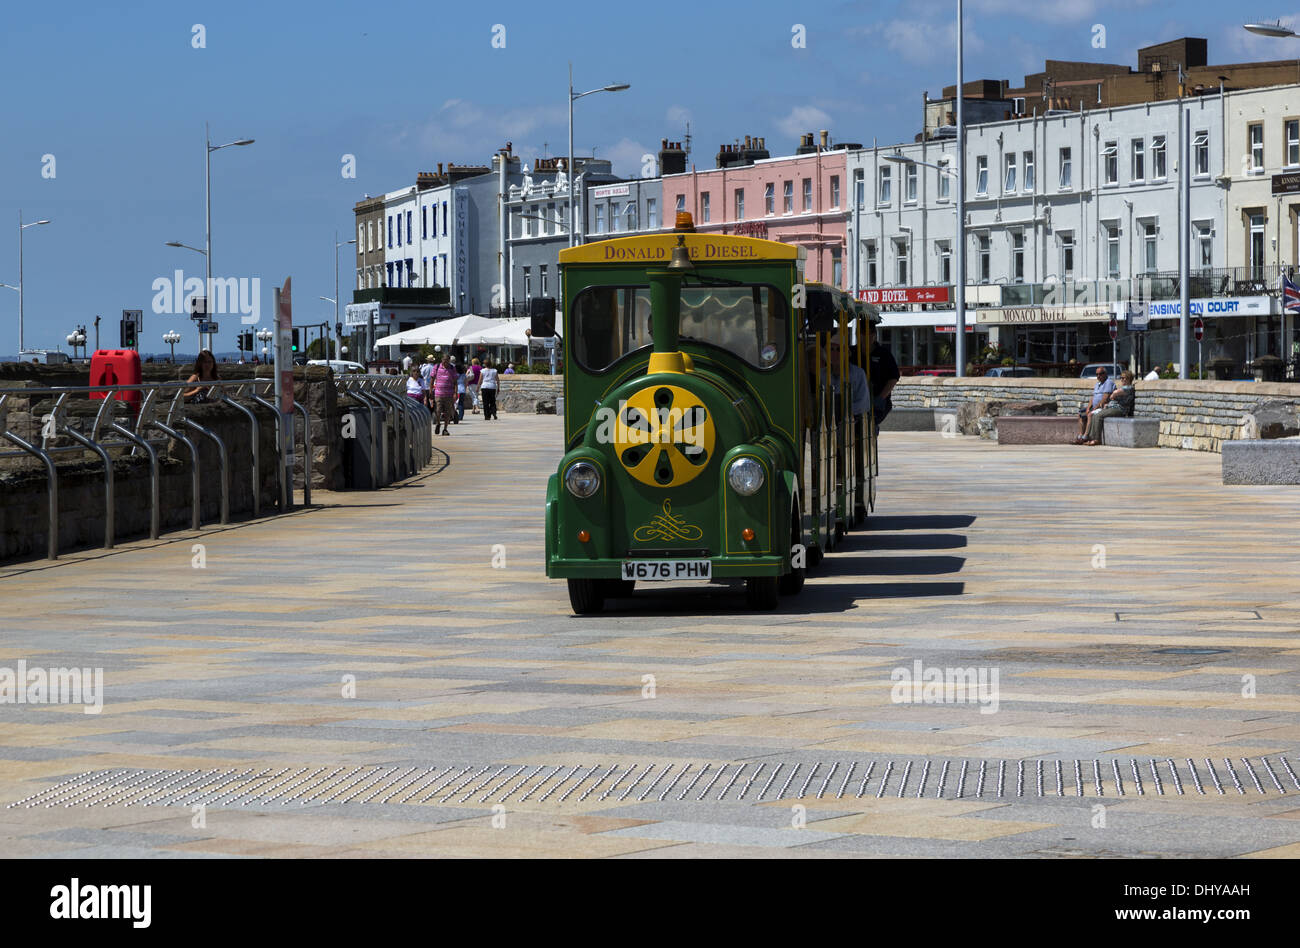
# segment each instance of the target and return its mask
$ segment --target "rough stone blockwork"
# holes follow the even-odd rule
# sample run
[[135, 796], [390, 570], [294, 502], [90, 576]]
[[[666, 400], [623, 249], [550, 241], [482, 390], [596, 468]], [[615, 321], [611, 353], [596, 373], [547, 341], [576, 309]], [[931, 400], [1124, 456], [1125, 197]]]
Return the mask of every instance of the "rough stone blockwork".
[[1300, 484], [1300, 439], [1279, 440], [1249, 440], [1225, 443], [1222, 452], [1222, 475], [1224, 484], [1294, 485]]

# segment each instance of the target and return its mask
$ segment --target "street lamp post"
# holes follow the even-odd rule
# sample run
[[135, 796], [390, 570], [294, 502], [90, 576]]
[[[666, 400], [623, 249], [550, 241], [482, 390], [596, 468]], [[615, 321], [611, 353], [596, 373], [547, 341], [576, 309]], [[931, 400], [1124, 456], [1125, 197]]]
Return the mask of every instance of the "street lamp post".
[[966, 356], [966, 341], [965, 336], [966, 320], [965, 303], [966, 275], [965, 210], [965, 132], [963, 107], [964, 91], [964, 15], [963, 0], [957, 0], [957, 74], [956, 105], [957, 181], [956, 206], [958, 239], [955, 243], [955, 265], [957, 269], [957, 297], [955, 303], [955, 376], [961, 377], [965, 376]]
[[171, 364], [175, 364], [175, 359], [174, 348], [177, 343], [181, 341], [182, 337], [180, 333], [174, 330], [170, 330], [163, 334], [162, 338], [165, 344], [169, 345], [171, 350], [170, 357]]
[[271, 330], [264, 328], [259, 330], [255, 334], [256, 338], [263, 343], [262, 353], [263, 363], [267, 360], [268, 349], [267, 345], [274, 335]]
[[23, 269], [23, 232], [26, 228], [51, 223], [45, 219], [24, 224], [22, 220], [22, 211], [19, 209], [19, 284], [17, 288], [19, 295], [19, 358], [26, 352], [24, 338], [24, 295], [23, 288], [24, 282]]
[[76, 327], [78, 328], [66, 336], [66, 341], [73, 349], [73, 359], [77, 359], [77, 351], [78, 347], [84, 347], [86, 340], [86, 336], [84, 327]]
[[573, 114], [573, 103], [578, 99], [588, 95], [600, 92], [616, 92], [631, 88], [629, 83], [611, 83], [599, 88], [576, 94], [573, 90], [572, 65], [570, 61], [569, 68], [569, 154], [566, 168], [570, 223], [569, 232], [569, 247], [575, 246], [576, 238], [576, 203], [573, 191], [574, 185], [573, 169], [574, 157]]
[[[210, 157], [213, 152], [230, 146], [245, 146], [253, 143], [254, 139], [242, 139], [215, 146], [211, 144], [209, 127], [205, 122], [205, 205], [206, 209], [205, 220], [205, 260], [206, 264], [205, 295], [205, 307], [204, 314], [205, 320], [209, 318], [211, 307], [212, 283], [211, 245], [211, 190]], [[211, 339], [208, 346], [203, 346], [202, 333], [200, 333], [200, 348], [211, 348]]]
[[338, 331], [339, 321], [339, 274], [338, 251], [343, 246], [356, 244], [356, 238], [341, 242], [337, 240], [338, 235], [336, 230], [334, 255], [335, 271], [335, 296], [332, 301], [335, 306], [335, 343], [336, 357], [340, 356], [341, 339]]
[[[165, 246], [190, 250], [206, 257], [207, 253], [203, 249], [191, 246], [178, 241], [166, 241]], [[204, 344], [203, 332], [199, 331], [198, 348], [200, 352], [207, 347]], [[205, 314], [204, 318], [206, 319], [206, 309], [207, 305], [205, 299]]]

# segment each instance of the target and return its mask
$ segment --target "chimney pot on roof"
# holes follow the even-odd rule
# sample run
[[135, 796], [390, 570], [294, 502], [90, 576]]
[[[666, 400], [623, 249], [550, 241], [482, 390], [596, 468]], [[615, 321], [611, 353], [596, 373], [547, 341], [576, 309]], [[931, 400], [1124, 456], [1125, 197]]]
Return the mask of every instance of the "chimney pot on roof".
[[829, 130], [820, 130], [820, 138], [821, 148], [824, 150], [829, 147]]

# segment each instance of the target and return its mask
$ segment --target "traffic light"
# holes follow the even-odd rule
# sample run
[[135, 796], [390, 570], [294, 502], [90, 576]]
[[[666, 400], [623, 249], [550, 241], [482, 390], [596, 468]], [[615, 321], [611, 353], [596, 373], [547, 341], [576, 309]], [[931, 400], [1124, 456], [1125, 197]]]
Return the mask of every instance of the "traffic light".
[[121, 349], [134, 349], [137, 345], [137, 338], [136, 325], [134, 321], [126, 320], [121, 320]]
[[297, 354], [300, 350], [300, 331], [297, 327], [292, 330], [292, 340], [291, 351]]

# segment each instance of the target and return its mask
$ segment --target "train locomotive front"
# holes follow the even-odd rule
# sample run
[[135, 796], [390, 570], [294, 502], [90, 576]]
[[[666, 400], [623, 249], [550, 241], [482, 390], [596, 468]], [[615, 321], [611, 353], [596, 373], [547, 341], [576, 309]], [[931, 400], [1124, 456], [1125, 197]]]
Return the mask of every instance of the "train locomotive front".
[[566, 454], [548, 484], [546, 507], [546, 575], [566, 578], [575, 613], [599, 612], [607, 598], [628, 594], [637, 582], [744, 581], [750, 607], [772, 608], [781, 592], [796, 593], [803, 583], [799, 489], [800, 433], [796, 311], [790, 304], [803, 264], [801, 249], [767, 241], [687, 232], [610, 240], [561, 252], [564, 299]]

